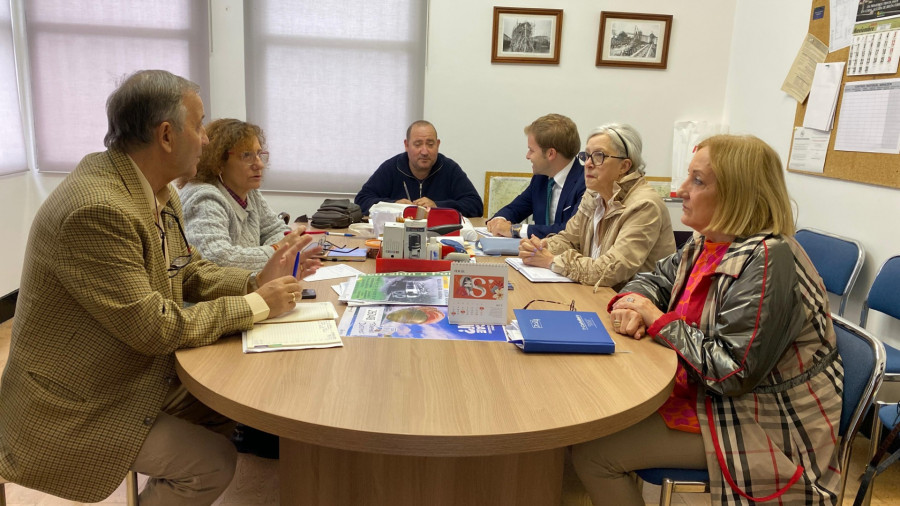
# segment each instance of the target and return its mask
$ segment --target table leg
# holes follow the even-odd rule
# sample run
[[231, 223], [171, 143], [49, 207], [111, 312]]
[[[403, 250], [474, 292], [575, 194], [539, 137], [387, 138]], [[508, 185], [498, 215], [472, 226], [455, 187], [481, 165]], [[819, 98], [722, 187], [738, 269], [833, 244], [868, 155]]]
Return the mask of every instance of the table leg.
[[474, 506], [558, 506], [561, 501], [564, 454], [565, 448], [520, 454], [479, 457], [416, 457], [372, 454], [327, 448], [281, 438], [280, 457], [281, 505], [328, 506], [400, 506], [405, 505], [454, 506], [464, 504]]

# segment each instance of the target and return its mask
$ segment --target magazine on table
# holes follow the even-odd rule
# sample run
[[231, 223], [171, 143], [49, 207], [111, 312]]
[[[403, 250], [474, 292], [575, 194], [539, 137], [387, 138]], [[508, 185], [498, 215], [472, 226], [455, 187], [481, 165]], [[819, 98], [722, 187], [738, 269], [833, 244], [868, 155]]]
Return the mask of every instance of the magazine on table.
[[353, 286], [351, 294], [345, 299], [349, 306], [354, 306], [380, 304], [391, 305], [395, 304], [408, 305], [434, 305], [447, 306], [449, 296], [449, 276], [446, 272], [436, 273], [426, 273], [389, 273], [365, 274], [357, 277]]
[[338, 327], [340, 335], [351, 337], [384, 337], [455, 340], [506, 341], [506, 335], [502, 325], [489, 325], [475, 324], [455, 325], [450, 323], [447, 314], [448, 308], [441, 306], [397, 306], [376, 305], [372, 306], [348, 307], [343, 316]]

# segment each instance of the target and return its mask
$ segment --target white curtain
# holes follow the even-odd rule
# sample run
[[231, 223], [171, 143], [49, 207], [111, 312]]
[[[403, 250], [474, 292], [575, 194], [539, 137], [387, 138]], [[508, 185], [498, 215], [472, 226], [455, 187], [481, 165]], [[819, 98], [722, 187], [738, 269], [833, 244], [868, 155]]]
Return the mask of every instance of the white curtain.
[[25, 7], [33, 102], [37, 165], [40, 171], [70, 172], [86, 153], [103, 150], [102, 140], [107, 130], [105, 100], [124, 77], [140, 69], [164, 69], [198, 83], [202, 88], [204, 102], [208, 104], [209, 73], [208, 2], [193, 0], [27, 0]]
[[0, 119], [0, 175], [27, 171], [23, 128], [18, 99], [18, 92], [10, 10], [10, 3], [0, 1]]
[[265, 131], [271, 156], [264, 189], [303, 192], [355, 193], [376, 168], [386, 159], [402, 151], [406, 127], [423, 115], [426, 1], [417, 0], [244, 0], [247, 120], [259, 124]]

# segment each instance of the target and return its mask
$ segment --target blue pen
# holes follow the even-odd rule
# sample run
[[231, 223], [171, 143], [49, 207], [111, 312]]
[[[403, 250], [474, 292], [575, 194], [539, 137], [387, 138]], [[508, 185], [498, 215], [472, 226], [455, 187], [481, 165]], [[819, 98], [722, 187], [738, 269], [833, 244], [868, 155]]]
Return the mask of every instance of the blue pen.
[[298, 252], [295, 259], [293, 270], [293, 275], [295, 278], [297, 277], [300, 260], [300, 253]]
[[356, 237], [352, 234], [348, 233], [325, 232], [326, 235], [335, 236], [352, 237]]

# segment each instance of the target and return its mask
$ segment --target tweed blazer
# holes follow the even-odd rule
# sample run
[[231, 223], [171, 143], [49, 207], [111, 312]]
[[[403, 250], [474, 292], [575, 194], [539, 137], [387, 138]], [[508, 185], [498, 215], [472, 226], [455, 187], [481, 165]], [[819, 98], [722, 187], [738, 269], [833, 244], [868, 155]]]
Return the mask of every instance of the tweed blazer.
[[[669, 214], [662, 200], [638, 172], [634, 171], [615, 184], [615, 190], [612, 201], [622, 205], [610, 206], [601, 220], [596, 231], [593, 226], [593, 218], [597, 205], [598, 194], [590, 190], [585, 191], [576, 214], [571, 218], [562, 232], [545, 238], [549, 251], [555, 255], [551, 268], [555, 272], [583, 284], [620, 288], [638, 272], [651, 271], [656, 261], [674, 252], [676, 247]], [[600, 237], [601, 252], [597, 258], [592, 258], [592, 244], [597, 233]]]
[[[250, 272], [232, 268], [221, 268], [192, 252], [190, 263], [169, 279], [160, 234], [135, 168], [126, 154], [112, 150], [87, 155], [41, 206], [33, 222], [27, 247], [9, 355], [0, 393], [0, 475], [13, 482], [75, 501], [97, 502], [111, 494], [121, 482], [138, 453], [170, 388], [178, 384], [173, 355], [176, 349], [210, 344], [223, 335], [252, 327], [253, 314], [244, 297]], [[171, 256], [187, 254], [188, 249], [172, 218], [162, 219]], [[176, 193], [170, 188], [171, 198], [164, 210], [181, 220], [181, 207]], [[199, 302], [184, 309], [183, 301]]]
[[[675, 350], [693, 380], [699, 384], [697, 411], [706, 450], [713, 504], [752, 504], [749, 497], [776, 501], [780, 504], [834, 505], [840, 486], [840, 464], [836, 450], [842, 406], [843, 374], [824, 285], [808, 257], [793, 237], [762, 234], [733, 241], [714, 274], [700, 321], [691, 326], [671, 312], [661, 316], [647, 331], [656, 341]], [[643, 294], [663, 311], [673, 309], [703, 247], [704, 237], [697, 235], [680, 252], [660, 261], [654, 273], [642, 273], [625, 286], [618, 298], [629, 292]]]
[[284, 237], [284, 233], [291, 230], [268, 205], [259, 190], [252, 190], [247, 194], [247, 209], [242, 208], [221, 184], [189, 183], [180, 190], [185, 220], [184, 229], [189, 242], [198, 249], [203, 257], [220, 265], [259, 271], [264, 267], [275, 251], [271, 246]]

